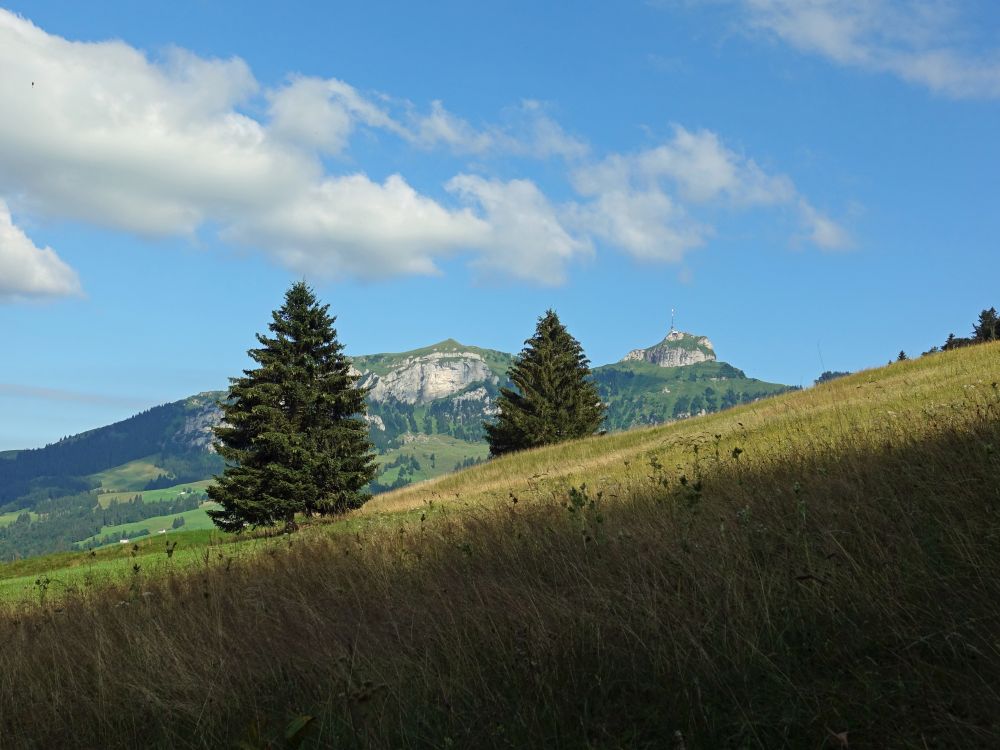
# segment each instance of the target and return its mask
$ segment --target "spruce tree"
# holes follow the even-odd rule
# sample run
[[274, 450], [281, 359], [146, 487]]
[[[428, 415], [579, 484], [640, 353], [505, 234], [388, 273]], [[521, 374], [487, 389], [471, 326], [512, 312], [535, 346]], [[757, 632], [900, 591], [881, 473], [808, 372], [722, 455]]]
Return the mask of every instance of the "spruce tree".
[[976, 342], [981, 342], [992, 341], [1000, 339], [1000, 319], [995, 308], [991, 307], [990, 309], [985, 309], [980, 313], [979, 318], [973, 329], [973, 337]]
[[590, 379], [589, 363], [578, 341], [567, 332], [554, 311], [549, 310], [539, 320], [533, 337], [525, 341], [525, 346], [507, 374], [517, 390], [502, 387], [498, 402], [499, 412], [495, 422], [483, 424], [488, 437], [491, 455], [496, 456], [511, 452], [586, 436], [593, 434], [603, 421], [606, 407], [601, 403], [596, 386]]
[[364, 416], [366, 412], [365, 392], [356, 386], [358, 376], [352, 373], [326, 305], [320, 305], [305, 282], [297, 282], [286, 293], [283, 306], [272, 313], [271, 336], [256, 334], [261, 347], [247, 352], [258, 366], [231, 380], [227, 399], [221, 404], [224, 420], [215, 430], [217, 450], [226, 461], [225, 471], [208, 490], [209, 497], [222, 505], [222, 509], [208, 512], [216, 525], [227, 532], [284, 522], [288, 529], [295, 528], [295, 513], [340, 513], [360, 506], [369, 498], [364, 488], [375, 476], [375, 462]]

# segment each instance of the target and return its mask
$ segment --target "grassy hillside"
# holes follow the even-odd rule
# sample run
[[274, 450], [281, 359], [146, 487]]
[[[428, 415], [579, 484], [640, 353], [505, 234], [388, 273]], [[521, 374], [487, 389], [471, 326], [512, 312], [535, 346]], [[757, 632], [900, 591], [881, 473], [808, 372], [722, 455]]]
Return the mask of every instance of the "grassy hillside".
[[134, 460], [96, 473], [89, 476], [97, 486], [108, 490], [122, 492], [142, 490], [150, 481], [155, 479], [166, 470], [162, 467], [157, 465], [155, 455]]
[[881, 441], [896, 432], [907, 432], [916, 438], [951, 416], [963, 416], [975, 396], [996, 394], [992, 384], [1000, 374], [995, 371], [1000, 349], [993, 345], [902, 362], [878, 369], [860, 372], [817, 387], [677, 423], [591, 438], [547, 449], [508, 456], [473, 469], [379, 497], [365, 506], [365, 513], [416, 507], [437, 500], [456, 497], [464, 504], [495, 503], [513, 492], [524, 498], [543, 498], [585, 483], [593, 490], [619, 494], [644, 485], [656, 474], [674, 478], [715, 463], [738, 447], [740, 464], [789, 460], [794, 456], [812, 454], [836, 443], [839, 450], [850, 444], [855, 450], [877, 449]]
[[376, 481], [377, 485], [385, 487], [412, 482], [419, 482], [454, 471], [465, 465], [486, 459], [489, 453], [487, 443], [474, 443], [439, 434], [432, 435], [416, 434], [400, 447], [389, 449], [378, 457], [379, 471]]
[[1000, 746], [1000, 511], [1000, 345], [986, 345], [900, 363], [706, 417], [515, 455], [376, 498], [354, 516], [288, 537], [186, 548], [190, 566], [155, 569], [137, 557], [119, 584], [88, 584], [85, 577], [56, 597], [61, 571], [30, 569], [47, 587], [31, 605], [11, 603], [0, 620], [0, 704], [0, 734], [9, 746], [281, 746], [286, 740], [319, 747], [959, 748]]
[[183, 483], [166, 488], [154, 490], [146, 490], [139, 493], [132, 491], [119, 491], [103, 492], [97, 496], [98, 503], [103, 507], [107, 507], [112, 502], [124, 502], [139, 494], [145, 503], [157, 503], [172, 500], [181, 495], [192, 493], [201, 496], [213, 480], [203, 480], [196, 482]]

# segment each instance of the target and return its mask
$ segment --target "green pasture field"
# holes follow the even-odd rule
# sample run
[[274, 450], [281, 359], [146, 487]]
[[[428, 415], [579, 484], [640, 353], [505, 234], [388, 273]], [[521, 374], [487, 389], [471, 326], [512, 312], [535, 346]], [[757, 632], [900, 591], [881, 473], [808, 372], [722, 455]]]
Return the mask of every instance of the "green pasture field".
[[[419, 434], [403, 446], [393, 449], [378, 457], [379, 466], [388, 465], [400, 457], [413, 457], [420, 463], [421, 469], [412, 473], [413, 482], [418, 482], [452, 472], [465, 460], [471, 458], [487, 458], [489, 450], [487, 444], [458, 440], [448, 435], [427, 435]], [[385, 486], [398, 479], [400, 467], [392, 467], [379, 476], [377, 481]]]
[[[15, 522], [17, 518], [25, 512], [23, 509], [16, 511], [0, 514], [0, 527], [8, 525]], [[28, 512], [33, 520], [38, 518], [38, 514], [32, 511]]]
[[[110, 544], [87, 551], [61, 552], [0, 564], [0, 603], [30, 601], [42, 596], [54, 601], [62, 594], [89, 590], [98, 591], [105, 586], [143, 580], [237, 559], [244, 560], [266, 550], [309, 538], [361, 534], [366, 534], [380, 529], [421, 525], [426, 517], [439, 515], [442, 509], [347, 516], [308, 525], [295, 535], [261, 532], [240, 536], [221, 532], [213, 526], [205, 511], [211, 502], [201, 508], [181, 514], [186, 518], [185, 526], [162, 534], [156, 532], [122, 543]], [[128, 526], [142, 527], [154, 521], [170, 524], [176, 515], [148, 519]], [[134, 568], [137, 563], [141, 577]]]
[[203, 480], [198, 482], [184, 483], [165, 488], [153, 490], [135, 491], [103, 492], [96, 496], [101, 507], [108, 507], [113, 501], [127, 502], [137, 495], [141, 496], [144, 503], [154, 503], [176, 499], [179, 495], [190, 492], [202, 493], [212, 484], [212, 480]]
[[141, 490], [147, 483], [167, 471], [155, 465], [155, 456], [135, 460], [117, 467], [93, 474], [87, 477], [100, 483], [101, 487], [107, 490], [123, 492]]
[[[123, 539], [127, 539], [146, 529], [150, 535], [156, 535], [162, 530], [168, 535], [182, 529], [195, 531], [215, 528], [210, 518], [207, 514], [207, 510], [221, 508], [217, 503], [209, 502], [204, 502], [198, 508], [175, 514], [151, 517], [143, 520], [124, 524], [103, 526], [98, 534], [80, 541], [81, 545], [108, 535], [115, 535]], [[176, 518], [183, 518], [185, 522], [181, 529], [173, 529], [172, 524]]]

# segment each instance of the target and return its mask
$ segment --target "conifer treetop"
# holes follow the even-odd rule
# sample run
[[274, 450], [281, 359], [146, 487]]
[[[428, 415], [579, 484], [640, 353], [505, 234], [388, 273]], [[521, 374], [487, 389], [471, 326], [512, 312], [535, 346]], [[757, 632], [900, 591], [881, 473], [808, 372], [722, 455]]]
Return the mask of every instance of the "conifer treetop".
[[605, 408], [590, 377], [589, 361], [578, 341], [570, 335], [553, 310], [549, 309], [538, 321], [534, 335], [525, 341], [525, 345], [510, 369], [509, 376], [516, 389], [502, 388], [498, 401], [499, 413], [495, 422], [484, 424], [490, 444], [491, 456], [581, 437], [594, 433], [604, 419]]

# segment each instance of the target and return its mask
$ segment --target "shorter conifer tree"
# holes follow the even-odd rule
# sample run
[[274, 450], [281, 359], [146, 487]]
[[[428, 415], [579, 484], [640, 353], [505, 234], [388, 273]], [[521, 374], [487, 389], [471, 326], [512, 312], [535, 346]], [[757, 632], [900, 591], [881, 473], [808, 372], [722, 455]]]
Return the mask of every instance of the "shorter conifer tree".
[[548, 310], [538, 321], [535, 334], [528, 340], [507, 374], [516, 389], [502, 388], [498, 401], [499, 412], [494, 422], [484, 423], [492, 456], [587, 436], [595, 432], [604, 419], [606, 407], [601, 403], [596, 386], [590, 378], [589, 362], [577, 340], [571, 336], [552, 310]]
[[364, 416], [366, 412], [365, 392], [357, 387], [357, 379], [339, 341], [326, 305], [319, 305], [311, 289], [302, 281], [289, 288], [282, 307], [273, 312], [269, 329], [273, 336], [256, 335], [261, 346], [247, 352], [259, 366], [244, 371], [243, 377], [232, 378], [227, 399], [221, 403], [223, 422], [215, 428], [216, 448], [227, 464], [224, 472], [208, 490], [209, 498], [223, 505], [221, 509], [208, 512], [215, 524], [226, 532], [283, 523], [294, 529], [296, 513], [340, 513], [361, 506], [369, 497], [364, 489], [375, 475], [376, 466]]

